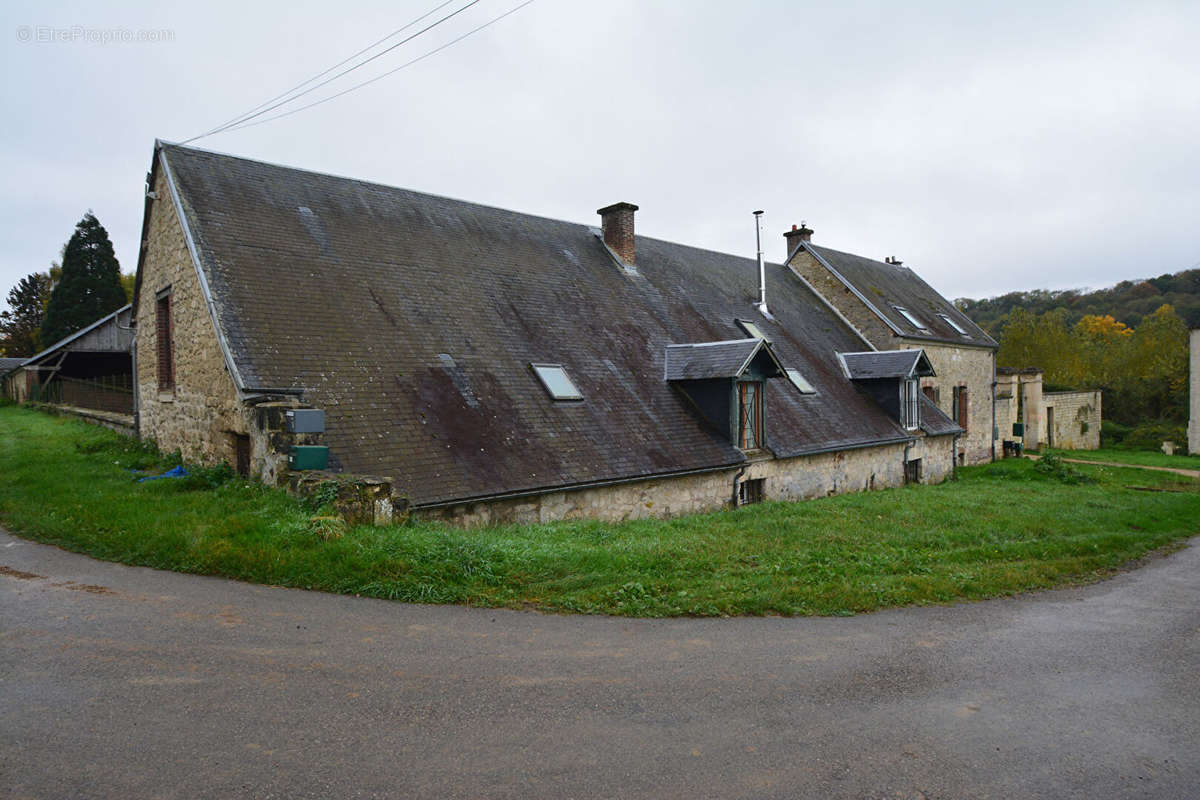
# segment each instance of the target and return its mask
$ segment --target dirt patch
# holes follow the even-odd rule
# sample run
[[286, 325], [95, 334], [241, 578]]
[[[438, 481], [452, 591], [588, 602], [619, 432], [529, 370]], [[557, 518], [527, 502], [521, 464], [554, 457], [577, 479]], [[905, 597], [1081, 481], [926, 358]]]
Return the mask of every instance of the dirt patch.
[[16, 578], [26, 580], [31, 580], [44, 579], [46, 576], [17, 570], [4, 565], [0, 565], [0, 575], [5, 575]]

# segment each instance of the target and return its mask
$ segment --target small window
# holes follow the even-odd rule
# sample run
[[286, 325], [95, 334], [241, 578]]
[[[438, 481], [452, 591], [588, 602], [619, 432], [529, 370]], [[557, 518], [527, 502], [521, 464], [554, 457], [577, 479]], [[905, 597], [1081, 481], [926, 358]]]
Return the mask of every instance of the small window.
[[912, 312], [905, 308], [897, 306], [894, 306], [895, 310], [901, 314], [915, 327], [920, 330], [928, 330], [927, 326], [920, 321]]
[[766, 336], [762, 332], [755, 323], [749, 321], [738, 319], [737, 322], [742, 329], [752, 338], [765, 340], [768, 344], [772, 341]]
[[764, 502], [765, 494], [765, 478], [759, 478], [757, 479], [748, 479], [742, 482], [739, 486], [739, 505], [745, 505]]
[[965, 431], [968, 427], [968, 392], [966, 386], [958, 386], [953, 388], [952, 417]]
[[739, 428], [738, 447], [744, 450], [760, 449], [763, 445], [762, 416], [762, 382], [744, 382], [737, 384], [739, 397]]
[[797, 369], [787, 368], [786, 371], [788, 377], [792, 384], [803, 394], [815, 394], [816, 391]]
[[173, 328], [172, 309], [172, 295], [169, 288], [158, 294], [156, 302], [156, 350], [158, 389], [161, 392], [169, 392], [174, 390]]
[[949, 316], [945, 314], [939, 314], [938, 316], [942, 318], [945, 322], [961, 335], [969, 338], [968, 332], [963, 328], [953, 319]]
[[915, 484], [921, 482], [922, 466], [922, 459], [913, 459], [905, 463], [905, 479], [906, 483]]
[[549, 364], [531, 364], [531, 366], [547, 391], [555, 401], [582, 400], [582, 396], [561, 365]]
[[903, 426], [910, 431], [920, 427], [920, 392], [918, 380], [908, 379], [900, 382], [900, 419]]

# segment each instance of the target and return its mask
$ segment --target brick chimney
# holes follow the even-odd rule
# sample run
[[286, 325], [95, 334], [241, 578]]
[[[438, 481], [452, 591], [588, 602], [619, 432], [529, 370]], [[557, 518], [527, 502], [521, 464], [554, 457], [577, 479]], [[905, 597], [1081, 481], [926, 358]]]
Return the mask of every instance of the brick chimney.
[[602, 219], [603, 241], [623, 262], [631, 266], [635, 264], [635, 237], [634, 214], [638, 210], [638, 206], [625, 202], [621, 202], [597, 210]]
[[807, 243], [811, 241], [811, 237], [814, 231], [807, 227], [806, 223], [802, 222], [800, 227], [793, 225], [791, 230], [785, 233], [786, 245], [787, 251], [785, 257], [790, 257], [797, 246], [801, 243]]

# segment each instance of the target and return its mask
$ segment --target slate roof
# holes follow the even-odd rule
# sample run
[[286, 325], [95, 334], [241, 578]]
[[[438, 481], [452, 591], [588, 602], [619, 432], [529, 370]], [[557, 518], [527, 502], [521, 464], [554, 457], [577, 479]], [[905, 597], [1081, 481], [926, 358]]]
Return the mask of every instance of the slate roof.
[[[900, 336], [959, 345], [971, 345], [999, 348], [997, 342], [909, 268], [875, 260], [810, 243], [801, 245], [854, 288]], [[924, 331], [915, 326], [898, 308], [908, 309], [925, 327]], [[940, 315], [947, 316], [966, 332], [965, 337]]]
[[0, 358], [0, 377], [14, 370], [23, 364], [26, 360], [26, 358]]
[[966, 432], [963, 428], [939, 408], [935, 403], [922, 393], [921, 398], [921, 429], [927, 434], [933, 436], [947, 435]]
[[[173, 145], [161, 145], [242, 387], [278, 387], [300, 392], [305, 401], [325, 410], [331, 468], [390, 477], [415, 506], [743, 464], [744, 454], [709, 428], [664, 378], [666, 345], [744, 338], [736, 318], [756, 320], [783, 366], [798, 368], [817, 391], [805, 396], [784, 378], [767, 380], [771, 450], [781, 457], [905, 440], [909, 436], [845, 376], [835, 353], [861, 349], [864, 343], [783, 265], [766, 265], [772, 321], [757, 312], [758, 271], [756, 261], [637, 236], [637, 274], [621, 270], [590, 225], [548, 219], [361, 181], [324, 175]], [[583, 402], [555, 403], [538, 382], [530, 363], [562, 364], [584, 396]]]
[[765, 342], [759, 339], [744, 339], [696, 344], [668, 345], [665, 354], [665, 379], [669, 381], [717, 378], [732, 378], [740, 376], [760, 349], [770, 351]]
[[841, 357], [852, 380], [860, 380], [898, 378], [909, 378], [918, 375], [934, 375], [933, 370], [922, 350], [916, 349], [903, 350], [842, 353]]

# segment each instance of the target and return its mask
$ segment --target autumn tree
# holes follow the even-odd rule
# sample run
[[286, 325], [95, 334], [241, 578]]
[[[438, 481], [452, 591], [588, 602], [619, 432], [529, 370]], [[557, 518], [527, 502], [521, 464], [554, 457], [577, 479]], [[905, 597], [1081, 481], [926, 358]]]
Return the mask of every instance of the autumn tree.
[[50, 294], [51, 278], [47, 273], [33, 273], [21, 279], [7, 294], [8, 309], [0, 313], [0, 354], [9, 357], [29, 357], [40, 350], [40, 329], [43, 322], [45, 305]]
[[63, 252], [61, 278], [53, 289], [41, 330], [41, 340], [45, 345], [49, 345], [77, 331], [126, 304], [126, 295], [122, 287], [119, 265], [107, 232], [90, 210], [77, 225]]

